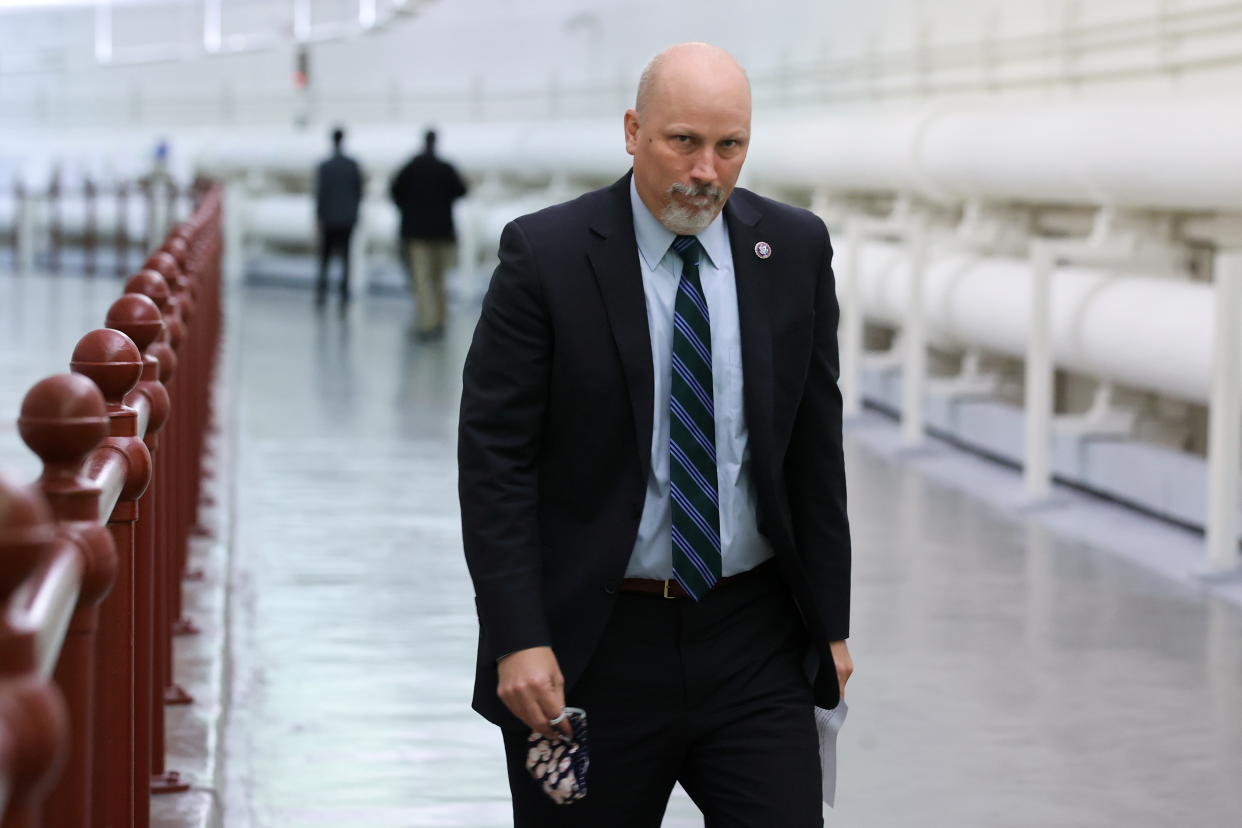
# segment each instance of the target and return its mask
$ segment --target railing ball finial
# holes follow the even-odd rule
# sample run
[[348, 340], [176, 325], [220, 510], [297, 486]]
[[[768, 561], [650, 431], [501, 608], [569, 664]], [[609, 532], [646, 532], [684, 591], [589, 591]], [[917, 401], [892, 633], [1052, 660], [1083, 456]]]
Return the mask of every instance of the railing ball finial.
[[143, 269], [133, 276], [126, 282], [124, 290], [126, 294], [138, 294], [145, 295], [153, 301], [162, 314], [168, 311], [171, 298], [170, 288], [164, 276], [156, 270], [150, 269]]
[[183, 273], [188, 263], [190, 251], [189, 245], [186, 239], [174, 234], [166, 242], [164, 247], [176, 260]]
[[164, 328], [162, 315], [157, 303], [143, 293], [126, 293], [115, 301], [108, 310], [105, 320], [106, 327], [120, 331], [130, 338], [139, 351], [144, 352], [160, 335]]
[[178, 263], [172, 254], [164, 250], [160, 250], [150, 255], [142, 267], [146, 269], [151, 269], [163, 275], [171, 291], [175, 295], [181, 292], [184, 288], [185, 277]]
[[40, 482], [45, 493], [74, 492], [90, 486], [89, 481], [81, 477], [81, 466], [86, 457], [109, 433], [109, 422], [105, 400], [96, 384], [90, 379], [80, 374], [59, 374], [44, 379], [32, 387], [24, 397], [18, 422], [19, 432], [24, 442], [43, 461], [44, 469]]
[[142, 368], [142, 355], [135, 343], [121, 331], [104, 328], [92, 331], [83, 336], [74, 350], [70, 365], [72, 370], [93, 380], [103, 395], [109, 411], [118, 411], [124, 407], [123, 398], [134, 388], [141, 378]]

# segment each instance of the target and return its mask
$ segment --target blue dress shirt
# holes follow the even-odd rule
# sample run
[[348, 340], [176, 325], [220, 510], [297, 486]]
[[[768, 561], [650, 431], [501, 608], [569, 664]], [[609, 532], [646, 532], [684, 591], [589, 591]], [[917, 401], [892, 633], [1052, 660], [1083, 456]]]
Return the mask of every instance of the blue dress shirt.
[[[754, 489], [751, 481], [747, 428], [744, 414], [739, 315], [734, 270], [727, 229], [722, 213], [697, 237], [708, 256], [700, 265], [700, 279], [710, 313], [718, 483], [723, 577], [744, 572], [773, 556], [769, 543], [758, 532]], [[670, 248], [676, 234], [663, 227], [642, 201], [631, 178], [630, 193], [653, 359], [654, 403], [650, 472], [637, 539], [625, 576], [664, 580], [672, 577], [670, 479], [670, 389], [674, 309], [682, 262]]]

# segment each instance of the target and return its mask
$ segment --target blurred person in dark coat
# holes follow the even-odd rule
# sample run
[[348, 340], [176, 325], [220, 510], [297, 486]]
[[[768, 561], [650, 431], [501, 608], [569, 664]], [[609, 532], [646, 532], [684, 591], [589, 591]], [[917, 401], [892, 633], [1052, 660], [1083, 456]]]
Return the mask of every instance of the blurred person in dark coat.
[[424, 135], [424, 150], [406, 163], [390, 183], [390, 195], [401, 214], [400, 251], [416, 302], [415, 317], [410, 333], [423, 340], [436, 338], [443, 334], [446, 311], [444, 275], [455, 252], [456, 237], [452, 212], [453, 202], [467, 193], [467, 189], [456, 168], [436, 155], [436, 132], [429, 129]]
[[340, 288], [342, 308], [350, 299], [349, 283], [350, 273], [349, 256], [350, 242], [358, 217], [363, 190], [363, 181], [359, 166], [355, 160], [345, 155], [342, 150], [344, 130], [336, 127], [332, 133], [333, 153], [317, 167], [315, 188], [319, 254], [319, 265], [316, 289], [316, 304], [321, 307], [326, 300], [328, 263], [332, 257], [339, 256], [343, 272]]

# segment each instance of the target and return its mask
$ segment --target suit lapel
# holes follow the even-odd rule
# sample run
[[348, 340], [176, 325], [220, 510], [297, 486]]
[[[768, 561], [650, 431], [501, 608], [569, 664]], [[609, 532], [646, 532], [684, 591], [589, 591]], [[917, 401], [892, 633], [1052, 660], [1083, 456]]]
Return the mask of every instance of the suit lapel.
[[770, 311], [769, 307], [771, 284], [776, 275], [770, 259], [759, 259], [755, 252], [755, 246], [760, 240], [758, 226], [762, 215], [746, 196], [750, 194], [736, 189], [724, 208], [729, 234], [739, 309], [743, 378], [743, 402], [755, 471], [766, 473], [770, 469], [773, 414], [773, 370]]
[[601, 293], [627, 382], [637, 437], [637, 448], [642, 480], [646, 480], [650, 470], [654, 386], [651, 348], [646, 306], [629, 197], [629, 174], [610, 188], [611, 209], [591, 224], [592, 239], [588, 254]]

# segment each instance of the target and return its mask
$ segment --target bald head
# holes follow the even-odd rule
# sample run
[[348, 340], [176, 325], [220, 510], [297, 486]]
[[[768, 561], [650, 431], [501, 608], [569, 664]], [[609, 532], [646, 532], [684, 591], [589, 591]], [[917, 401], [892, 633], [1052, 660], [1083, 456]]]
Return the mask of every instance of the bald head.
[[721, 48], [702, 42], [688, 42], [669, 47], [651, 59], [641, 75], [636, 96], [635, 110], [641, 115], [670, 92], [667, 85], [683, 86], [691, 82], [715, 82], [735, 95], [744, 95], [748, 110], [750, 99], [749, 81], [743, 69], [733, 56]]
[[635, 107], [625, 113], [626, 150], [634, 157], [634, 185], [645, 206], [668, 229], [679, 235], [695, 235], [707, 227], [719, 214], [734, 187], [746, 155], [750, 135], [751, 105], [749, 82], [737, 61], [723, 49], [704, 43], [686, 43], [670, 47], [652, 59], [641, 76]]

